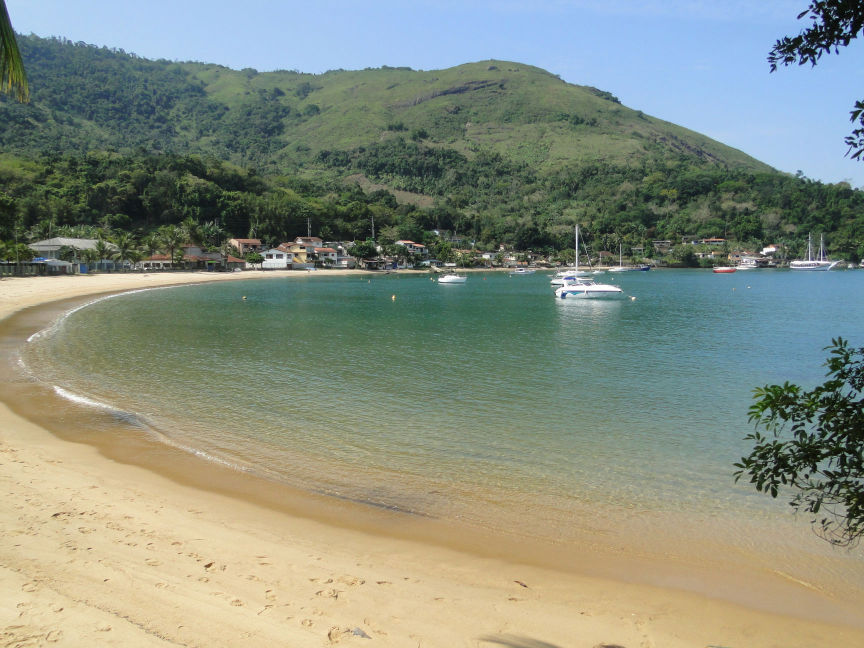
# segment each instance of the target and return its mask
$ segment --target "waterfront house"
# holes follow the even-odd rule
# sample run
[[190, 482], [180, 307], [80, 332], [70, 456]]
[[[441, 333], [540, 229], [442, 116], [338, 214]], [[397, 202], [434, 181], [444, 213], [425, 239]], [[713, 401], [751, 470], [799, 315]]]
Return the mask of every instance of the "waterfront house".
[[232, 238], [228, 240], [229, 244], [238, 250], [240, 256], [244, 256], [251, 252], [258, 252], [260, 253], [263, 247], [260, 239]]
[[338, 254], [336, 250], [330, 247], [314, 247], [314, 253], [317, 259], [321, 261], [323, 264], [331, 267], [335, 267], [338, 259]]
[[264, 259], [261, 265], [262, 269], [280, 269], [284, 270], [293, 267], [293, 253], [282, 250], [278, 248], [272, 248], [261, 253]]
[[426, 246], [409, 240], [397, 240], [394, 244], [405, 247], [408, 253], [413, 255], [426, 256], [428, 253]]

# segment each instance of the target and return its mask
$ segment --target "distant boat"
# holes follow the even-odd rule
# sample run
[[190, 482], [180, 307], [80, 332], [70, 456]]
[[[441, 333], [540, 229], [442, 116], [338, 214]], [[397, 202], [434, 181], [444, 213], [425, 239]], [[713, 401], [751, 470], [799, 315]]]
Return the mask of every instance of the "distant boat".
[[623, 266], [623, 245], [619, 243], [619, 265], [616, 267], [612, 267], [608, 269], [608, 272], [614, 273], [625, 272], [629, 272], [638, 270], [640, 268], [628, 266]]
[[511, 275], [523, 275], [534, 274], [536, 270], [529, 268], [525, 268], [521, 267], [514, 270], [509, 273]]
[[732, 273], [736, 272], [737, 268], [729, 266], [718, 266], [713, 268], [713, 273], [719, 273], [723, 274]]
[[789, 267], [793, 270], [826, 271], [831, 270], [840, 262], [836, 261], [831, 261], [826, 258], [824, 250], [824, 237], [820, 235], [820, 244], [818, 256], [813, 256], [811, 235], [808, 233], [808, 251], [806, 260], [795, 260], [791, 261]]
[[735, 267], [736, 269], [741, 270], [747, 270], [760, 268], [755, 258], [751, 257], [743, 257]]
[[555, 290], [556, 299], [612, 299], [619, 298], [624, 296], [622, 289], [616, 286], [609, 284], [598, 284], [595, 280], [581, 277], [568, 281], [562, 286]]
[[449, 273], [443, 275], [438, 278], [437, 282], [444, 284], [459, 284], [466, 283], [468, 277], [464, 275], [460, 275], [453, 273]]

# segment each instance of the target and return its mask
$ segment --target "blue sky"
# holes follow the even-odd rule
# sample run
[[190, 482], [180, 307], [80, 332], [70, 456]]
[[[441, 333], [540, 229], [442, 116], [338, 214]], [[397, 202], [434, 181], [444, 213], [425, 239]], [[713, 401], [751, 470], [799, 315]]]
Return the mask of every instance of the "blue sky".
[[366, 0], [246, 1], [198, 0], [127, 2], [121, 0], [5, 0], [14, 26], [19, 33], [53, 36], [126, 50], [146, 58], [218, 63], [236, 69], [251, 67], [263, 72], [282, 68], [318, 74], [329, 69], [358, 69], [388, 65], [430, 70], [491, 58], [521, 62], [545, 69], [572, 83], [593, 86], [612, 92], [627, 106], [708, 135], [784, 171], [827, 182], [849, 181], [854, 187], [864, 187], [864, 163], [845, 158], [844, 138], [852, 129], [848, 114], [856, 100], [864, 97], [863, 44], [854, 42], [837, 56], [825, 57], [817, 67], [784, 68], [771, 75], [765, 58], [776, 39], [805, 27], [795, 16], [808, 6], [808, 0], [503, 0]]

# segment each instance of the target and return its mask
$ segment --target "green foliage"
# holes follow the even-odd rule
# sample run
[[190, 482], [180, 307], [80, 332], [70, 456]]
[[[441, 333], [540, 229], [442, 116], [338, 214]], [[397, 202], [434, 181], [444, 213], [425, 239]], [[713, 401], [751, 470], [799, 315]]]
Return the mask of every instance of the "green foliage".
[[378, 256], [377, 248], [375, 242], [371, 240], [366, 240], [364, 241], [359, 241], [351, 248], [350, 252], [353, 257], [359, 259], [372, 259]]
[[829, 350], [827, 381], [809, 391], [795, 384], [770, 385], [754, 390], [755, 403], [750, 409], [750, 421], [755, 422], [756, 430], [745, 438], [755, 444], [752, 452], [736, 464], [735, 481], [747, 476], [757, 490], [776, 498], [784, 489], [793, 491], [790, 505], [797, 511], [802, 510], [812, 515], [812, 522], [821, 536], [837, 546], [856, 543], [864, 533], [864, 380], [864, 348], [850, 348], [845, 340], [838, 338], [825, 350]]

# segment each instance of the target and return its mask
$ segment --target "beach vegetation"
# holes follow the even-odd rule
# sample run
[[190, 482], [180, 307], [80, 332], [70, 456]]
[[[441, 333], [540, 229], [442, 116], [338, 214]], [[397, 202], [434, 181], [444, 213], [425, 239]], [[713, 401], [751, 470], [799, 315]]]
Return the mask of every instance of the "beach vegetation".
[[769, 385], [756, 389], [749, 416], [756, 429], [745, 438], [753, 444], [753, 450], [736, 465], [735, 480], [746, 479], [759, 491], [776, 498], [782, 494], [790, 497], [789, 503], [795, 511], [808, 514], [817, 533], [833, 544], [843, 546], [857, 543], [864, 534], [864, 348], [852, 348], [845, 339], [837, 338], [825, 349], [829, 351], [827, 381], [809, 390], [795, 384]]
[[257, 252], [248, 252], [245, 257], [245, 261], [252, 266], [259, 266], [260, 269], [263, 269], [264, 256]]

